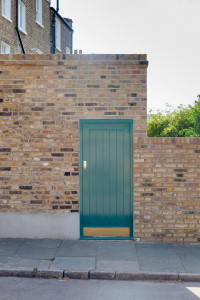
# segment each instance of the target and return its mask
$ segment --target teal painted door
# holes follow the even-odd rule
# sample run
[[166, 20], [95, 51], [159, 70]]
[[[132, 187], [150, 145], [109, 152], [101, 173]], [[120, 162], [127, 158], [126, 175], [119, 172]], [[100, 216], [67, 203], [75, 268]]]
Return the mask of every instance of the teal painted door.
[[81, 237], [111, 237], [128, 238], [132, 237], [133, 232], [132, 227], [133, 222], [132, 217], [132, 121], [123, 120], [119, 121], [115, 120], [107, 121], [102, 120], [96, 121], [88, 120], [90, 121], [81, 121], [80, 127], [81, 129], [81, 153], [80, 157], [81, 179]]

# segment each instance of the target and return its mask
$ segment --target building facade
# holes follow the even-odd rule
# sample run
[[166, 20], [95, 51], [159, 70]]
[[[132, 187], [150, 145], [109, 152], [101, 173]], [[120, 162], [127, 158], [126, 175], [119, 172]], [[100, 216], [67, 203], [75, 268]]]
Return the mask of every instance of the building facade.
[[50, 6], [50, 0], [0, 0], [0, 50], [1, 54], [7, 54], [12, 53], [16, 54], [25, 53], [36, 53], [40, 54], [57, 53], [72, 53], [72, 37], [73, 33], [72, 24], [72, 20], [62, 18], [58, 11], [51, 7]]

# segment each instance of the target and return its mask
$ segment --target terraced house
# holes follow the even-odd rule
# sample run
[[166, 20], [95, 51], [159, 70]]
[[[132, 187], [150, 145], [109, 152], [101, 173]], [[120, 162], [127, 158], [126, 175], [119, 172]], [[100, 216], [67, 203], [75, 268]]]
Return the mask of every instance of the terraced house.
[[55, 10], [51, 5], [51, 0], [0, 0], [0, 53], [3, 54], [15, 53], [13, 54], [28, 53], [46, 54], [51, 53], [72, 53], [73, 49], [73, 37], [72, 20], [61, 16], [59, 12], [59, 1], [57, 1], [57, 7]]

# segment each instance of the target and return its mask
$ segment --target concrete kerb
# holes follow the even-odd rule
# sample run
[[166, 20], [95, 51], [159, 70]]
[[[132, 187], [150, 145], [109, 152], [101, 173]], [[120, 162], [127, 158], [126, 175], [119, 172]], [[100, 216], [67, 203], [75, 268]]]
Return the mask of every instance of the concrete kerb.
[[36, 277], [36, 272], [34, 271], [22, 270], [18, 270], [7, 269], [3, 270], [0, 270], [0, 277], [17, 277], [32, 278]]
[[16, 277], [33, 278], [47, 278], [58, 279], [62, 279], [64, 276], [64, 272], [60, 271], [39, 270], [35, 270], [29, 271], [31, 270], [18, 270], [7, 269], [3, 270], [0, 270], [0, 277]]
[[179, 278], [178, 274], [174, 273], [116, 273], [116, 279], [119, 280], [133, 280], [137, 281], [144, 280], [169, 281], [178, 281], [179, 279]]
[[200, 282], [200, 274], [191, 274], [187, 273], [189, 274], [179, 274], [179, 279], [180, 281], [191, 282]]
[[89, 278], [92, 279], [110, 280], [112, 280], [116, 279], [116, 273], [114, 272], [97, 271], [96, 271], [94, 270], [89, 273]]
[[64, 278], [69, 279], [89, 279], [90, 277], [90, 272], [86, 271], [75, 271], [66, 270], [63, 274]]
[[36, 278], [69, 279], [89, 280], [89, 279], [112, 280], [116, 280], [139, 281], [172, 281], [195, 282], [200, 282], [200, 274], [168, 273], [125, 273], [98, 271], [93, 270], [89, 271], [81, 271], [69, 270], [61, 271], [39, 270], [31, 270], [33, 271], [23, 270], [6, 269], [4, 270], [0, 270], [0, 277], [13, 277]]

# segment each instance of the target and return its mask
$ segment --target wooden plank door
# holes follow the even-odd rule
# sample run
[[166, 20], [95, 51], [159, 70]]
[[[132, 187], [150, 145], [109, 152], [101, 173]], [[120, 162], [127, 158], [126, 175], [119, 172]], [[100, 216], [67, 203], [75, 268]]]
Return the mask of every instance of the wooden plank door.
[[87, 121], [81, 121], [81, 153], [80, 157], [81, 179], [81, 237], [90, 238], [100, 237], [103, 238], [128, 238], [132, 237], [133, 231], [132, 226], [133, 222], [132, 215], [132, 121], [122, 120], [99, 120], [97, 121], [89, 120]]

